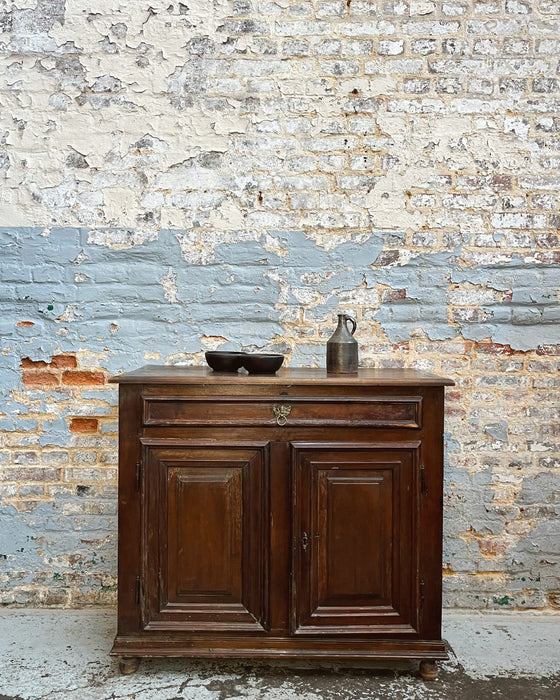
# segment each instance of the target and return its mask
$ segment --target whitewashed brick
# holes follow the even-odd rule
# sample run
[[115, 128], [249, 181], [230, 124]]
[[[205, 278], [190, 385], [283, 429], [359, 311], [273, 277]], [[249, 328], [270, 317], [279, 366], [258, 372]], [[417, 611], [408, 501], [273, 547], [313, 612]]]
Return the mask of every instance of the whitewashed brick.
[[276, 34], [280, 36], [290, 36], [294, 37], [301, 36], [329, 35], [331, 27], [329, 23], [324, 21], [303, 21], [285, 22], [277, 21], [275, 25]]
[[[361, 364], [383, 368], [418, 367], [454, 377], [455, 386], [447, 388], [446, 602], [483, 608], [499, 607], [557, 609], [559, 583], [547, 543], [560, 443], [558, 423], [560, 200], [560, 8], [558, 0], [316, 0], [233, 0], [229, 2], [156, 4], [147, 15], [142, 3], [98, 3], [83, 12], [72, 2], [21, 0], [1, 7], [2, 55], [0, 98], [6, 128], [0, 135], [2, 277], [8, 301], [0, 324], [5, 365], [0, 398], [0, 491], [8, 520], [17, 519], [25, 533], [53, 509], [61, 536], [51, 545], [53, 561], [74, 576], [67, 550], [88, 551], [89, 535], [75, 539], [76, 525], [101, 532], [99, 580], [115, 582], [114, 553], [117, 441], [116, 392], [99, 381], [145, 362], [203, 364], [203, 350], [231, 343], [286, 353], [286, 363], [320, 363], [339, 308], [357, 315]], [[95, 577], [64, 580], [65, 592], [47, 578], [39, 544], [29, 541], [21, 555], [29, 558], [25, 595], [3, 574], [4, 601], [74, 604], [89, 598], [111, 605], [115, 602]], [[510, 562], [523, 558], [524, 576]], [[78, 386], [75, 372], [93, 385]]]
[[384, 40], [380, 41], [378, 45], [377, 52], [380, 55], [401, 55], [404, 51], [404, 40]]

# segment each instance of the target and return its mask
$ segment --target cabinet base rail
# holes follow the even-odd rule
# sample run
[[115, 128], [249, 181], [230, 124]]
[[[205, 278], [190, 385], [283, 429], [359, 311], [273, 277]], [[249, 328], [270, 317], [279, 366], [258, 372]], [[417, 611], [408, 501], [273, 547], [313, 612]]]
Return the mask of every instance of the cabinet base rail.
[[142, 658], [170, 657], [228, 659], [242, 658], [261, 659], [303, 659], [329, 661], [372, 661], [419, 660], [419, 674], [425, 682], [436, 680], [438, 673], [437, 661], [447, 659], [448, 655], [443, 641], [439, 642], [419, 643], [413, 646], [395, 644], [390, 648], [380, 646], [376, 647], [343, 649], [280, 646], [274, 647], [248, 646], [241, 648], [219, 648], [207, 646], [189, 646], [176, 640], [172, 642], [159, 642], [159, 647], [153, 643], [139, 645], [137, 640], [123, 638], [117, 639], [110, 655], [119, 656], [119, 670], [124, 675], [130, 675], [138, 669]]
[[161, 639], [140, 639], [132, 637], [117, 637], [110, 654], [127, 658], [136, 657], [258, 658], [279, 658], [294, 659], [299, 658], [333, 660], [384, 660], [409, 660], [413, 659], [446, 660], [448, 656], [443, 640], [404, 642], [381, 640], [377, 643], [372, 641], [358, 642], [354, 640], [347, 646], [339, 643], [314, 640], [311, 646], [288, 639], [269, 639], [256, 642], [237, 640], [226, 645], [224, 639], [200, 640], [179, 640], [175, 638]]

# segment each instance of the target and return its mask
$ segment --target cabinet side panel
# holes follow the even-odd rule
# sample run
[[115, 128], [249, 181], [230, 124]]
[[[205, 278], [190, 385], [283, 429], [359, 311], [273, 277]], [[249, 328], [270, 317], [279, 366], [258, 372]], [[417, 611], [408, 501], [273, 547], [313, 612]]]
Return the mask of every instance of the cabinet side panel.
[[424, 466], [424, 488], [422, 493], [419, 523], [420, 529], [419, 571], [420, 579], [423, 583], [421, 604], [420, 627], [422, 638], [430, 640], [441, 640], [442, 570], [442, 543], [443, 531], [442, 518], [443, 496], [443, 440], [444, 418], [444, 387], [423, 388], [426, 403], [431, 409], [426, 411], [422, 451], [422, 462]]
[[119, 466], [118, 557], [118, 635], [133, 634], [141, 629], [140, 609], [138, 599], [139, 593], [137, 579], [140, 575], [141, 567], [141, 533], [140, 496], [137, 486], [137, 466], [140, 462], [141, 386], [133, 385], [119, 385]]

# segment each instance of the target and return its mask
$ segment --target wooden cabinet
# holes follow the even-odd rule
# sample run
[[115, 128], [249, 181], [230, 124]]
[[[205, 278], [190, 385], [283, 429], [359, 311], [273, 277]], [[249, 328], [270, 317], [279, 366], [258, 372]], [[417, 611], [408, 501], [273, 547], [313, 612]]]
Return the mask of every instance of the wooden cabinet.
[[418, 446], [397, 446], [320, 443], [292, 446], [293, 502], [293, 523], [296, 545], [293, 549], [292, 566], [295, 596], [292, 602], [292, 634], [319, 636], [378, 635], [380, 630], [407, 633], [416, 632], [417, 586], [415, 564], [418, 553], [412, 530], [412, 517], [414, 482], [414, 464], [418, 462]]
[[143, 460], [145, 467], [140, 491], [143, 495], [143, 553], [145, 563], [141, 578], [144, 585], [143, 629], [162, 631], [207, 631], [263, 632], [266, 624], [265, 585], [268, 558], [265, 526], [268, 520], [268, 503], [265, 486], [268, 458], [266, 444], [226, 446], [167, 444], [164, 439], [143, 446]]
[[111, 653], [120, 656], [122, 672], [133, 672], [142, 656], [301, 657], [323, 659], [421, 659], [421, 674], [433, 678], [437, 659], [447, 658], [441, 636], [442, 443], [444, 386], [451, 381], [414, 370], [362, 370], [353, 376], [327, 375], [324, 370], [286, 369], [273, 376], [218, 374], [207, 369], [148, 366], [112, 379], [120, 384], [119, 433], [119, 550], [118, 633]]

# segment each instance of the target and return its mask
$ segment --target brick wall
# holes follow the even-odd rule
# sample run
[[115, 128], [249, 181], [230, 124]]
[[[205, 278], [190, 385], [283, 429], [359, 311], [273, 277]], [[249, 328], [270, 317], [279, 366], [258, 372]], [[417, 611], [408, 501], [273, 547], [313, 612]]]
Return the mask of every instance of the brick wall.
[[107, 376], [148, 362], [202, 363], [204, 349], [239, 348], [284, 351], [292, 365], [324, 364], [324, 346], [339, 308], [356, 314], [362, 365], [422, 367], [452, 377], [457, 384], [447, 392], [444, 579], [446, 605], [481, 608], [559, 608], [560, 266], [558, 190], [560, 186], [560, 4], [551, 0], [456, 0], [271, 2], [254, 0], [129, 3], [104, 0], [88, 5], [71, 0], [24, 0], [0, 3], [1, 119], [0, 143], [2, 278], [0, 409], [0, 602], [71, 605], [115, 600], [117, 396]]

